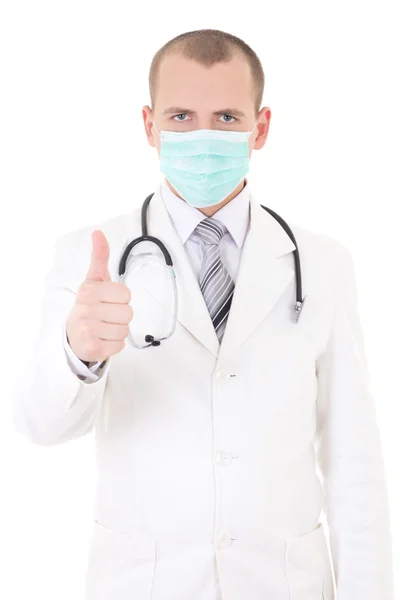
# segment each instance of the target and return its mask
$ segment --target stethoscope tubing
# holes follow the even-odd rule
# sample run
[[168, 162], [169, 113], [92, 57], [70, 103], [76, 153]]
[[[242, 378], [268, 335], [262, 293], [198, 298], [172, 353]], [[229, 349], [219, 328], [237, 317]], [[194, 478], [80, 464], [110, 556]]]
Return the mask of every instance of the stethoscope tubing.
[[[133, 248], [139, 243], [145, 241], [149, 241], [155, 243], [160, 249], [163, 254], [166, 264], [170, 269], [171, 277], [175, 278], [172, 258], [168, 250], [160, 239], [148, 234], [147, 211], [150, 202], [154, 194], [154, 192], [146, 197], [142, 205], [141, 212], [141, 223], [142, 235], [129, 243], [125, 249], [122, 255], [119, 263], [118, 272], [121, 282], [124, 277], [128, 258]], [[259, 205], [275, 218], [285, 231], [292, 241], [295, 247], [293, 252], [294, 256], [296, 287], [296, 301], [293, 307], [297, 324], [306, 297], [302, 298], [302, 280], [300, 258], [299, 251], [296, 239], [291, 229], [284, 219], [273, 210], [263, 205]], [[150, 345], [159, 345], [160, 342], [155, 341], [153, 336], [147, 335], [145, 341], [150, 341]]]

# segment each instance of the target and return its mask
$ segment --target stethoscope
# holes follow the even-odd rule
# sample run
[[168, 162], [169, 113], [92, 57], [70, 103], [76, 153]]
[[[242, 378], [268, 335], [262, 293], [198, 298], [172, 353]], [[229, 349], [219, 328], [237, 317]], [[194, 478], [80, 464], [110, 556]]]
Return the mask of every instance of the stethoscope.
[[[119, 264], [119, 278], [120, 282], [124, 283], [126, 274], [126, 267], [128, 258], [133, 247], [139, 243], [145, 241], [149, 241], [154, 243], [159, 247], [162, 252], [172, 281], [174, 297], [174, 309], [173, 322], [171, 330], [165, 337], [157, 338], [150, 334], [145, 335], [145, 340], [146, 344], [138, 345], [133, 339], [129, 331], [128, 337], [133, 346], [140, 349], [152, 346], [159, 346], [162, 340], [168, 339], [175, 331], [177, 319], [178, 297], [176, 282], [176, 277], [171, 256], [164, 244], [157, 238], [148, 234], [147, 219], [147, 211], [150, 201], [154, 194], [154, 192], [144, 200], [141, 210], [141, 221], [142, 235], [130, 242], [124, 251]], [[261, 207], [267, 211], [275, 218], [285, 231], [295, 245], [294, 254], [295, 273], [296, 283], [296, 301], [292, 308], [294, 312], [295, 321], [297, 324], [305, 300], [302, 296], [302, 284], [300, 260], [296, 239], [288, 224], [278, 214], [268, 207], [261, 205]]]

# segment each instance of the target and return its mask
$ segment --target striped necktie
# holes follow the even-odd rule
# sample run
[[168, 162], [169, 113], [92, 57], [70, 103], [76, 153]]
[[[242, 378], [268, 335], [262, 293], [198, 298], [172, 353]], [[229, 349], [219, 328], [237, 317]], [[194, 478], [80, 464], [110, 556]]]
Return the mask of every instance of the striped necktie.
[[235, 286], [231, 277], [221, 260], [219, 244], [222, 237], [227, 231], [226, 226], [218, 219], [211, 217], [207, 217], [200, 222], [195, 230], [201, 238], [205, 245], [203, 258], [199, 278], [199, 284], [213, 323], [219, 342], [221, 342], [226, 326]]

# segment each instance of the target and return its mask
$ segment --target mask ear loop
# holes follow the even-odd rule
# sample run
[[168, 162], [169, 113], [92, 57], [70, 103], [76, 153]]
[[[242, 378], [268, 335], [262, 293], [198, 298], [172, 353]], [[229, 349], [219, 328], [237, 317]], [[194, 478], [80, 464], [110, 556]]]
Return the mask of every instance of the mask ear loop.
[[249, 133], [247, 140], [249, 139], [252, 134], [254, 130], [257, 125], [257, 118], [255, 122], [255, 123], [252, 129]]
[[258, 123], [257, 124], [257, 120], [256, 120], [254, 125], [252, 129], [249, 133], [248, 138], [250, 138], [252, 134]]
[[161, 138], [161, 135], [156, 126], [154, 120], [153, 122], [153, 126], [155, 129], [160, 138]]

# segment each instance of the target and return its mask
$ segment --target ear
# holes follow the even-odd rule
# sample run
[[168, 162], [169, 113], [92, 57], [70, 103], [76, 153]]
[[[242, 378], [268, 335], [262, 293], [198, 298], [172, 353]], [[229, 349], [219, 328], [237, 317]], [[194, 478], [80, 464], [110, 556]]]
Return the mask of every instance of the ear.
[[156, 147], [156, 142], [155, 137], [152, 132], [153, 132], [153, 112], [151, 108], [146, 104], [142, 109], [142, 114], [145, 130], [146, 136], [150, 145], [153, 147]]
[[268, 107], [262, 107], [257, 116], [258, 123], [257, 128], [257, 136], [254, 143], [253, 149], [256, 150], [261, 149], [265, 144], [268, 134], [271, 117], [271, 109]]

